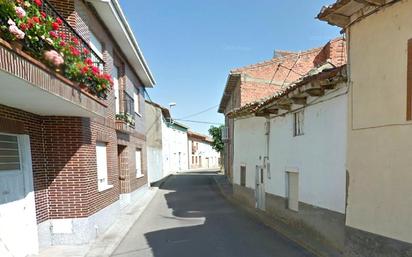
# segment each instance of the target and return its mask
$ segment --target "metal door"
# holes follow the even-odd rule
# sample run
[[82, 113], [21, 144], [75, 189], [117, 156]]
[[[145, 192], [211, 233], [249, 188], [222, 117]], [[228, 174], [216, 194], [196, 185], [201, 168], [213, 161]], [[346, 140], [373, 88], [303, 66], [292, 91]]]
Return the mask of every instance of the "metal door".
[[265, 183], [264, 167], [260, 165], [256, 165], [255, 179], [256, 185], [255, 189], [256, 203], [256, 208], [263, 210], [265, 210], [265, 188], [264, 181]]
[[28, 136], [15, 135], [9, 134], [0, 134], [0, 256], [6, 256], [11, 254], [13, 256], [25, 256], [36, 253], [38, 249], [38, 241], [34, 197], [29, 140]]

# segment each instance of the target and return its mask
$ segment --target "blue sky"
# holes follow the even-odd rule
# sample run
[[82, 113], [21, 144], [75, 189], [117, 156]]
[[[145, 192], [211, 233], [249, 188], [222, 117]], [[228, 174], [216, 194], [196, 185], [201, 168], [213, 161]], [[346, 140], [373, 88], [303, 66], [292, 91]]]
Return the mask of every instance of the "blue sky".
[[[157, 82], [155, 88], [147, 90], [152, 100], [165, 106], [172, 102], [178, 104], [172, 110], [172, 117], [177, 118], [186, 117], [219, 104], [228, 74], [231, 69], [269, 59], [272, 57], [274, 49], [291, 50], [302, 50], [320, 46], [339, 35], [338, 28], [330, 26], [314, 18], [322, 7], [335, 1], [329, 0], [258, 0], [253, 3], [249, 0], [168, 0], [119, 0]], [[223, 115], [217, 113], [217, 107], [200, 115], [188, 118], [190, 120], [218, 123], [223, 123]], [[210, 125], [184, 122], [195, 131], [206, 133]]]

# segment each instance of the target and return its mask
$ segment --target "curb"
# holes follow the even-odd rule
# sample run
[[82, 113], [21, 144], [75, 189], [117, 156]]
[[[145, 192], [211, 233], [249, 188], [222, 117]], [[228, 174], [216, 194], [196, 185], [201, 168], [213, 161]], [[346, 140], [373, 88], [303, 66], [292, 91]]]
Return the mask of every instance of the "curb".
[[339, 257], [344, 256], [337, 253], [332, 253], [327, 250], [320, 250], [313, 246], [308, 243], [298, 239], [292, 236], [283, 229], [280, 228], [280, 225], [275, 224], [275, 222], [281, 223], [286, 226], [288, 226], [287, 224], [279, 220], [274, 221], [276, 218], [269, 216], [264, 213], [259, 214], [255, 209], [252, 209], [243, 205], [237, 201], [231, 196], [227, 195], [221, 185], [213, 175], [213, 180], [217, 186], [219, 193], [229, 202], [237, 208], [240, 209], [254, 219], [262, 223], [268, 227], [274, 230], [281, 235], [287, 239], [293, 242], [302, 247], [309, 252], [319, 257]]
[[142, 205], [137, 204], [129, 207], [118, 217], [116, 222], [105, 232], [103, 236], [95, 241], [91, 246], [89, 250], [84, 257], [110, 257], [120, 244], [135, 223], [140, 217], [147, 207], [152, 201], [156, 194], [159, 188], [154, 187], [150, 187], [146, 193], [142, 198], [144, 199]]

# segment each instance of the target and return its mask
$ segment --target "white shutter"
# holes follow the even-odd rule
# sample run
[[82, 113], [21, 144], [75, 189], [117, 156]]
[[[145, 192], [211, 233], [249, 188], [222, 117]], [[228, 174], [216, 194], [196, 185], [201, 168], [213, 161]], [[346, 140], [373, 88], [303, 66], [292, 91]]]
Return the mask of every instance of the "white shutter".
[[115, 98], [115, 106], [116, 114], [119, 114], [120, 112], [120, 106], [119, 89], [119, 71], [118, 67], [114, 66], [113, 71], [112, 69], [113, 86]]
[[[103, 59], [103, 45], [99, 39], [91, 32], [90, 33], [90, 46], [95, 53], [102, 59]], [[94, 55], [91, 55], [92, 60], [95, 64], [96, 63], [99, 61]], [[102, 63], [100, 63], [99, 67], [102, 71], [104, 67]]]
[[140, 103], [139, 92], [136, 88], [134, 94], [134, 109], [135, 113], [141, 114], [140, 113]]
[[99, 192], [108, 188], [107, 164], [107, 148], [106, 144], [101, 142], [97, 142], [96, 145], [96, 153], [97, 169], [98, 187]]
[[141, 150], [136, 150], [135, 155], [136, 171], [136, 178], [139, 178], [143, 176], [142, 171], [142, 164], [141, 159], [142, 161], [141, 154]]

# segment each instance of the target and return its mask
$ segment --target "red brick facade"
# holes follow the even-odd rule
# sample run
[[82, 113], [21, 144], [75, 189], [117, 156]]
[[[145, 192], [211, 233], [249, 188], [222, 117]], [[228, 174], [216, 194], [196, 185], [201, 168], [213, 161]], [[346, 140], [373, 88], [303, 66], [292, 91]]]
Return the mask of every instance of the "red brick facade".
[[[113, 91], [107, 100], [103, 101], [107, 106], [104, 117], [94, 118], [42, 116], [6, 106], [0, 104], [0, 132], [22, 134], [27, 134], [30, 138], [34, 180], [35, 198], [37, 222], [41, 223], [49, 219], [75, 218], [88, 217], [118, 200], [120, 194], [133, 192], [140, 187], [147, 184], [146, 154], [144, 117], [136, 115], [136, 127], [127, 132], [115, 129], [115, 100]], [[120, 104], [123, 99], [123, 91], [130, 92], [137, 88], [143, 93], [143, 86], [138, 77], [122, 56], [122, 52], [92, 9], [82, 1], [72, 0], [57, 1], [51, 0], [51, 4], [60, 12], [79, 33], [87, 39], [89, 28], [93, 28], [93, 32], [97, 35], [104, 45], [104, 52], [105, 70], [110, 73], [115, 59], [121, 69], [120, 88]], [[107, 164], [109, 185], [114, 186], [100, 193], [98, 189], [96, 155], [96, 142], [103, 142], [107, 144]], [[135, 150], [139, 148], [142, 152], [142, 167], [143, 177], [136, 178]], [[141, 93], [140, 110], [144, 113], [144, 99]], [[28, 62], [23, 65], [34, 65]], [[26, 74], [29, 78], [34, 74]], [[30, 73], [32, 69], [25, 69]]]

